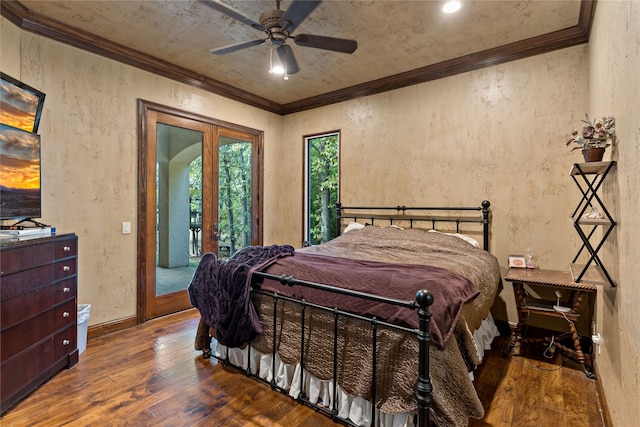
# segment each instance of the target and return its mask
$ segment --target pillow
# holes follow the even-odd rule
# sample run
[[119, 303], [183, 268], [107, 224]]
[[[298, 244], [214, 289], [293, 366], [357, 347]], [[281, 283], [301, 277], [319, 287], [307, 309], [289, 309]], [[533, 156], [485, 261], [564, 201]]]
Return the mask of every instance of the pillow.
[[457, 233], [442, 233], [436, 230], [430, 229], [429, 232], [433, 232], [450, 235], [461, 239], [474, 246], [475, 247], [480, 248], [480, 244], [474, 239], [470, 237], [463, 234]]
[[[369, 224], [362, 224], [357, 222], [351, 221], [347, 226], [343, 232], [343, 234], [347, 232], [348, 231], [354, 230], [358, 230], [371, 225]], [[405, 229], [401, 227], [394, 224], [387, 226], [390, 228], [395, 228], [400, 230], [404, 230]]]
[[366, 226], [357, 222], [352, 221], [352, 222], [349, 223], [345, 229], [344, 228], [343, 234], [349, 231], [353, 230], [357, 230], [361, 229], [365, 227]]

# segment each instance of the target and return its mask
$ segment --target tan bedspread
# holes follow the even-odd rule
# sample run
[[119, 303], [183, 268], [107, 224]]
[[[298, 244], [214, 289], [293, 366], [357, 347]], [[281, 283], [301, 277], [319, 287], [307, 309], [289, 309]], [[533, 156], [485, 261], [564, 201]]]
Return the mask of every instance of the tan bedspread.
[[[431, 368], [430, 372], [433, 385], [434, 412], [442, 426], [467, 426], [469, 417], [482, 418], [484, 410], [469, 377], [462, 353], [479, 364], [470, 333], [479, 327], [482, 320], [487, 316], [500, 287], [501, 281], [498, 263], [494, 256], [455, 237], [442, 234], [410, 229], [384, 228], [370, 226], [360, 230], [350, 231], [328, 243], [299, 250], [303, 252], [373, 261], [428, 265], [450, 269], [470, 279], [480, 291], [480, 295], [465, 306], [454, 333], [455, 339], [450, 339], [441, 351], [432, 346], [430, 352]], [[376, 405], [384, 412], [395, 413], [410, 411], [417, 408], [414, 395], [417, 372], [418, 342], [414, 334], [395, 331], [382, 327], [379, 331]], [[371, 356], [372, 352], [371, 327], [366, 323], [353, 320], [340, 320], [339, 325], [338, 353], [341, 359], [338, 369], [338, 382], [347, 393], [371, 400]], [[305, 319], [305, 352], [308, 356], [305, 367], [312, 374], [321, 379], [332, 379], [333, 314], [307, 308]], [[285, 319], [276, 326], [276, 338], [278, 353], [285, 363], [299, 363], [300, 345], [300, 309], [289, 305], [279, 305], [278, 319]], [[265, 331], [253, 344], [258, 351], [270, 354], [273, 340], [273, 299], [258, 295], [255, 300]]]

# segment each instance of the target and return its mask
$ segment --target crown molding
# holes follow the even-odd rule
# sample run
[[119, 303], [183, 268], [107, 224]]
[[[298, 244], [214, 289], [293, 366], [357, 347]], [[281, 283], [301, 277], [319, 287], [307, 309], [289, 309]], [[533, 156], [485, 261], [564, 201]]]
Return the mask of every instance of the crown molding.
[[586, 43], [588, 43], [597, 0], [582, 0], [578, 25], [561, 30], [479, 52], [372, 81], [285, 104], [280, 104], [239, 89], [151, 56], [59, 22], [28, 9], [17, 0], [2, 1], [1, 15], [22, 29], [102, 56], [248, 105], [281, 115], [286, 115], [402, 88], [488, 67]]
[[84, 50], [191, 86], [274, 113], [282, 114], [281, 105], [277, 103], [215, 80], [165, 61], [130, 48], [110, 41], [85, 31], [67, 25], [25, 8], [20, 1], [2, 1], [1, 14], [22, 29]]

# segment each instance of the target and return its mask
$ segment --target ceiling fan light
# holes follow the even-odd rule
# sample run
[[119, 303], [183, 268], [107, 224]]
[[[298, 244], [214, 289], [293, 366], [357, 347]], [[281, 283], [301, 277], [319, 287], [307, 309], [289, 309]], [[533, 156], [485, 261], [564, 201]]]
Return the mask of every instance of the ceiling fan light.
[[450, 1], [446, 3], [445, 4], [442, 9], [444, 13], [454, 13], [461, 9], [461, 2], [457, 1]]
[[275, 49], [270, 49], [270, 59], [269, 72], [270, 74], [283, 75], [285, 74], [285, 70], [283, 65], [279, 58], [278, 59], [277, 54], [274, 58], [273, 51]]
[[271, 68], [270, 73], [278, 75], [283, 75], [284, 73], [284, 69], [282, 66], [278, 64], [279, 65], [275, 65]]

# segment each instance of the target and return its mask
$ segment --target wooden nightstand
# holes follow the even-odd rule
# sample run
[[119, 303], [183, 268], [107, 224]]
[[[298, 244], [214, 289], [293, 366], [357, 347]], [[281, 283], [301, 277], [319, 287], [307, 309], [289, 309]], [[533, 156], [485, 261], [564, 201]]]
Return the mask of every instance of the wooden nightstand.
[[[522, 338], [522, 328], [529, 314], [534, 314], [566, 319], [569, 328], [573, 345], [573, 349], [554, 340], [556, 348], [576, 360], [581, 364], [586, 375], [591, 378], [596, 378], [585, 364], [585, 356], [582, 350], [579, 336], [574, 323], [579, 319], [581, 305], [587, 293], [597, 292], [596, 286], [584, 282], [574, 283], [570, 272], [538, 269], [532, 269], [510, 268], [504, 278], [513, 285], [516, 304], [518, 312], [518, 323], [515, 332], [512, 336], [509, 348], [504, 354], [508, 355], [517, 343], [536, 342], [546, 342], [551, 343], [551, 338]], [[569, 306], [570, 310], [566, 312], [561, 312], [554, 309], [552, 305], [544, 304], [544, 300], [536, 300], [526, 296], [524, 285], [544, 286], [559, 289], [570, 290]]]

